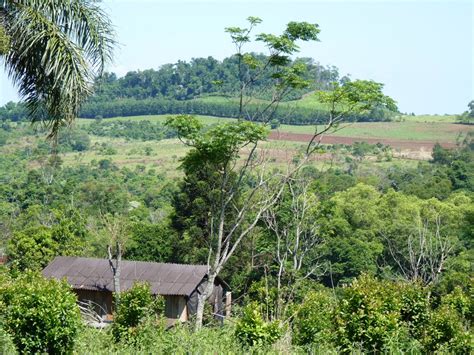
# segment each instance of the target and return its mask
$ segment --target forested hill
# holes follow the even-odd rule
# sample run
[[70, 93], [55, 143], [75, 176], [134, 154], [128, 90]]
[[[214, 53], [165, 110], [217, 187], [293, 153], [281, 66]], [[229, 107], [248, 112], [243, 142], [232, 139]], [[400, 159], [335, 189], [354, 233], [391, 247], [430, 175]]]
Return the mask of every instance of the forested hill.
[[[124, 98], [143, 99], [153, 98], [158, 99], [187, 100], [198, 98], [210, 94], [214, 95], [235, 96], [239, 89], [239, 83], [238, 60], [236, 56], [232, 56], [220, 61], [212, 57], [202, 58], [194, 58], [190, 62], [182, 61], [172, 64], [165, 64], [157, 70], [152, 69], [128, 72], [125, 76], [119, 78], [113, 73], [107, 73], [96, 85], [96, 94], [91, 101], [105, 101]], [[314, 90], [327, 88], [330, 82], [339, 80], [339, 73], [337, 68], [332, 66], [323, 66], [309, 58], [298, 58], [290, 64], [301, 63], [308, 69], [303, 78], [311, 83], [309, 87], [292, 92], [286, 99], [292, 100], [301, 98], [304, 94]], [[253, 82], [256, 96], [261, 99], [270, 99], [270, 94], [266, 89], [271, 81], [269, 70], [266, 75], [260, 76]], [[254, 58], [263, 63], [267, 60], [267, 56], [254, 54]], [[251, 70], [246, 67], [242, 75], [249, 75]]]
[[[253, 77], [254, 71], [248, 66], [244, 65], [239, 73], [238, 56], [232, 56], [220, 61], [210, 57], [193, 59], [189, 62], [182, 61], [172, 64], [165, 64], [156, 70], [132, 71], [119, 78], [115, 73], [107, 73], [94, 84], [95, 93], [81, 109], [80, 116], [84, 118], [105, 118], [109, 117], [166, 114], [195, 114], [222, 117], [239, 117], [239, 107], [237, 101], [233, 99], [238, 95], [241, 79]], [[306, 69], [302, 78], [310, 83], [307, 87], [293, 90], [287, 95], [273, 117], [281, 123], [296, 124], [310, 124], [323, 122], [328, 118], [325, 109], [309, 94], [314, 91], [327, 89], [332, 82], [349, 80], [346, 76], [341, 77], [337, 68], [333, 66], [324, 66], [310, 58], [297, 58], [288, 65], [302, 64]], [[252, 82], [252, 90], [249, 94], [256, 99], [247, 105], [246, 110], [250, 113], [257, 111], [263, 101], [271, 98], [272, 93], [269, 89], [274, 81], [273, 71], [266, 71], [264, 75], [259, 75]], [[25, 117], [26, 111], [22, 104], [10, 103], [0, 108], [0, 119], [19, 120]], [[355, 121], [381, 121], [390, 119], [390, 115], [380, 110], [374, 110], [366, 114], [350, 118]], [[263, 63], [269, 58], [262, 54], [252, 54], [255, 60]]]

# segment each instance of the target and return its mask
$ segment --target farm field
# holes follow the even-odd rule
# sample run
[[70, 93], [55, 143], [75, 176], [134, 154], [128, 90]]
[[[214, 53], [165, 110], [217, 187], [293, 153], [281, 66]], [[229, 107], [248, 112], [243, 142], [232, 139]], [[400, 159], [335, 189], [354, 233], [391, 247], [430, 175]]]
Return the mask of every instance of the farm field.
[[[453, 147], [470, 131], [474, 130], [474, 127], [448, 122], [449, 116], [408, 116], [403, 120], [396, 122], [362, 122], [342, 125], [334, 132], [323, 137], [321, 144], [337, 144], [350, 145], [356, 142], [364, 141], [370, 144], [380, 143], [392, 146], [394, 161], [389, 164], [397, 163], [405, 165], [414, 165], [419, 160], [427, 160], [431, 158], [431, 152], [434, 144], [438, 142], [446, 147]], [[159, 141], [149, 141], [129, 140], [121, 138], [99, 137], [91, 135], [91, 145], [97, 147], [105, 145], [113, 147], [115, 152], [110, 155], [105, 154], [98, 148], [79, 153], [63, 153], [62, 157], [64, 164], [69, 166], [81, 163], [87, 164], [104, 159], [110, 159], [115, 165], [133, 167], [141, 165], [163, 171], [170, 177], [175, 177], [181, 174], [179, 170], [180, 159], [189, 150], [178, 139], [167, 139]], [[316, 127], [309, 126], [281, 125], [278, 129], [270, 131], [269, 142], [262, 144], [262, 148], [270, 159], [271, 163], [276, 166], [287, 163], [296, 153], [302, 150]], [[147, 116], [117, 117], [105, 119], [103, 121], [146, 121], [164, 123], [168, 115], [151, 115]], [[315, 166], [322, 167], [329, 162], [334, 160], [334, 155], [326, 153], [317, 155], [312, 161]], [[206, 116], [197, 116], [206, 126], [222, 122], [236, 121], [235, 119]], [[78, 119], [76, 123], [78, 127], [85, 127], [94, 121], [90, 119]], [[368, 159], [362, 165], [369, 166], [375, 162]]]
[[[458, 124], [446, 121], [455, 116], [432, 116], [406, 116], [405, 121], [397, 122], [360, 122], [348, 124], [342, 124], [335, 132], [326, 135], [322, 142], [329, 144], [351, 144], [357, 141], [366, 141], [372, 144], [379, 142], [390, 145], [395, 148], [414, 150], [431, 150], [434, 144], [438, 142], [447, 147], [453, 147], [469, 132], [474, 130], [473, 126]], [[271, 132], [270, 139], [307, 142], [316, 126], [281, 125], [278, 129]], [[163, 123], [169, 115], [152, 115], [146, 116], [117, 117], [108, 119], [116, 121], [139, 120], [144, 120]], [[211, 124], [236, 119], [206, 116], [197, 116], [205, 124]], [[78, 126], [90, 124], [93, 120], [85, 119], [78, 119]], [[323, 128], [319, 125], [318, 129]]]

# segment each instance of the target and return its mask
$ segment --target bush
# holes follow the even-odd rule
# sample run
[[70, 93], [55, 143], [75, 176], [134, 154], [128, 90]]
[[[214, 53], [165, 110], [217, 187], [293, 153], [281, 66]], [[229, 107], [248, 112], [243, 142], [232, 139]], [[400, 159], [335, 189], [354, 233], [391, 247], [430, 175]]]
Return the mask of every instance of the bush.
[[85, 131], [77, 129], [71, 129], [67, 130], [61, 131], [58, 138], [58, 142], [62, 149], [66, 151], [73, 151], [80, 152], [88, 150], [90, 147], [90, 139], [88, 133]]
[[119, 299], [119, 304], [116, 312], [114, 316], [114, 321], [112, 331], [116, 341], [133, 342], [140, 331], [140, 325], [144, 324], [146, 321], [151, 320], [164, 311], [164, 299], [161, 297], [154, 297], [151, 293], [149, 284], [145, 283], [136, 283], [132, 288], [120, 294]]
[[464, 326], [463, 321], [457, 312], [447, 305], [443, 305], [432, 313], [427, 329], [427, 336], [422, 340], [426, 351], [431, 352], [446, 352], [460, 354], [472, 354], [474, 350], [473, 345], [473, 334]]
[[464, 354], [473, 353], [474, 338], [470, 330], [470, 325], [472, 321], [472, 316], [473, 302], [472, 298], [465, 294], [460, 287], [456, 287], [451, 293], [442, 297], [440, 306], [436, 310], [432, 312], [426, 330], [426, 335], [423, 341], [426, 351], [432, 352], [435, 351], [443, 351]]
[[312, 291], [307, 296], [297, 311], [293, 324], [293, 343], [300, 345], [306, 345], [314, 343], [329, 343], [333, 333], [333, 320], [336, 301], [332, 295], [325, 291]]
[[410, 335], [417, 339], [421, 339], [424, 335], [424, 331], [426, 330], [426, 326], [429, 320], [430, 308], [428, 293], [428, 290], [418, 283], [399, 283], [397, 286], [398, 289], [399, 299], [401, 303], [400, 313], [401, 319], [409, 329]]
[[253, 302], [244, 308], [243, 316], [238, 321], [236, 325], [235, 335], [242, 343], [249, 346], [274, 344], [280, 337], [281, 333], [279, 323], [275, 321], [273, 322], [266, 322], [262, 317], [259, 311], [257, 303]]
[[17, 279], [2, 282], [0, 286], [0, 313], [3, 317], [3, 327], [9, 334], [18, 351], [25, 353], [66, 353], [72, 351], [81, 323], [81, 318], [79, 310], [76, 304], [76, 297], [71, 291], [70, 287], [67, 283], [54, 280], [47, 280], [35, 273], [26, 273]]
[[397, 338], [405, 331], [401, 328], [400, 315], [402, 304], [397, 292], [398, 284], [387, 281], [379, 281], [372, 277], [367, 275], [362, 275], [358, 279], [354, 280], [350, 287], [345, 288], [343, 292], [343, 296], [338, 305], [336, 320], [337, 334], [336, 342], [345, 350], [351, 349], [355, 344], [359, 344], [362, 348], [371, 351], [381, 351], [386, 345], [390, 339]]

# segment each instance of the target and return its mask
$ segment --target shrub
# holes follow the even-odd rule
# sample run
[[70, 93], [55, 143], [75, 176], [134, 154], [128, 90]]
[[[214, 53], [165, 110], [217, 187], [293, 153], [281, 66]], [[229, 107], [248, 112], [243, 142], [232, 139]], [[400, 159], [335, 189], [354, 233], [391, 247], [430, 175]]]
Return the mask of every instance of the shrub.
[[456, 286], [452, 292], [446, 295], [442, 299], [442, 304], [454, 310], [462, 317], [471, 322], [472, 322], [474, 314], [474, 299], [465, 293], [460, 286]]
[[473, 334], [465, 327], [461, 318], [457, 312], [447, 305], [443, 305], [432, 313], [427, 329], [427, 336], [422, 340], [426, 351], [431, 352], [446, 352], [460, 354], [468, 354], [474, 352], [473, 343]]
[[327, 343], [330, 341], [333, 331], [333, 323], [332, 323], [336, 301], [332, 295], [325, 291], [312, 291], [307, 296], [297, 311], [293, 324], [293, 343], [300, 345], [305, 345], [315, 343]]
[[401, 319], [409, 329], [410, 333], [414, 338], [421, 339], [424, 335], [424, 331], [426, 330], [426, 326], [429, 320], [430, 308], [428, 293], [428, 290], [420, 284], [416, 283], [398, 283], [398, 289], [399, 299], [401, 303], [400, 313]]
[[258, 309], [257, 303], [253, 302], [244, 308], [242, 317], [237, 321], [235, 332], [237, 338], [244, 344], [249, 346], [273, 344], [280, 338], [281, 334], [279, 324], [277, 321], [271, 322], [266, 322], [262, 317]]
[[116, 341], [133, 342], [140, 331], [140, 325], [164, 312], [164, 301], [162, 297], [154, 297], [151, 293], [149, 284], [145, 283], [136, 283], [132, 288], [120, 294], [118, 307], [114, 317], [114, 321], [112, 331]]
[[18, 351], [25, 353], [66, 353], [72, 351], [81, 323], [81, 318], [79, 310], [76, 304], [76, 296], [71, 292], [70, 287], [66, 282], [45, 279], [37, 274], [27, 272], [17, 279], [8, 281], [0, 285], [0, 312], [3, 316], [3, 327], [9, 334]]
[[354, 344], [359, 344], [362, 348], [372, 351], [381, 351], [390, 339], [396, 338], [405, 330], [400, 328], [400, 313], [402, 305], [397, 293], [397, 284], [387, 281], [378, 281], [373, 277], [366, 275], [362, 275], [358, 279], [354, 280], [350, 287], [344, 289], [342, 298], [339, 303], [336, 317], [337, 335], [336, 342], [345, 350], [351, 349]]
[[456, 287], [451, 293], [442, 297], [440, 306], [431, 315], [427, 326], [426, 335], [423, 341], [426, 351], [432, 352], [435, 351], [442, 351], [467, 354], [474, 352], [473, 343], [474, 345], [474, 339], [473, 335], [470, 331], [470, 324], [472, 321], [472, 311], [473, 303], [472, 298], [465, 294], [460, 287]]

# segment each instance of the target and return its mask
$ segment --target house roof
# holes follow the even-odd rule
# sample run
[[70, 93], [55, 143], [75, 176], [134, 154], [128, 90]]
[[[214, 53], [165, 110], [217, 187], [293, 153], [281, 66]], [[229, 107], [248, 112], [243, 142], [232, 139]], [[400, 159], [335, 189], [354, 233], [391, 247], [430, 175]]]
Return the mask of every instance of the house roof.
[[[130, 261], [122, 260], [121, 265], [120, 285], [122, 292], [132, 287], [136, 281], [149, 282], [152, 294], [167, 295], [183, 295], [188, 296], [192, 293], [207, 274], [208, 269], [206, 265], [194, 265], [159, 263], [152, 262]], [[59, 256], [54, 259], [42, 272], [45, 277], [60, 279], [67, 279], [68, 283], [75, 289], [79, 289], [103, 291], [114, 291], [113, 275], [107, 259], [88, 258], [80, 257], [69, 257]]]

